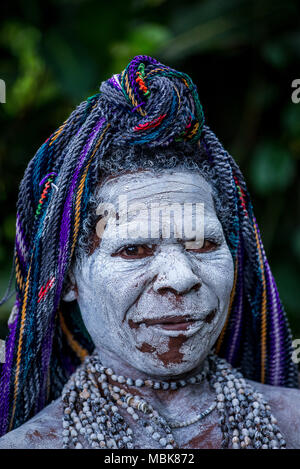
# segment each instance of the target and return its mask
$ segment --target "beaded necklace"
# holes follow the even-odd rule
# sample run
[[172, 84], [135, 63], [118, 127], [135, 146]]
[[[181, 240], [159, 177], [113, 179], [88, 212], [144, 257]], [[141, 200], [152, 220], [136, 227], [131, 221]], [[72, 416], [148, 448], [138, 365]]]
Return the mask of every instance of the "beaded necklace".
[[[134, 432], [125, 418], [120, 414], [119, 409], [124, 409], [133, 421], [141, 420], [143, 426], [158, 448], [170, 449], [178, 447], [171, 430], [173, 429], [191, 425], [204, 418], [216, 408], [219, 414], [219, 422], [223, 436], [221, 448], [245, 448], [266, 449], [285, 448], [286, 444], [277, 425], [277, 421], [271, 413], [270, 407], [262, 395], [246, 382], [242, 375], [223, 359], [213, 354], [209, 355], [200, 373], [186, 380], [172, 381], [135, 380], [115, 375], [112, 369], [103, 366], [97, 354], [93, 354], [87, 358], [71, 377], [63, 390], [62, 399], [64, 408], [63, 423], [63, 447], [80, 449], [86, 446], [93, 448], [134, 449]], [[215, 393], [215, 399], [209, 408], [185, 422], [169, 422], [146, 400], [117, 385], [124, 384], [125, 388], [146, 386], [155, 389], [174, 389], [199, 383], [206, 378]], [[117, 384], [110, 384], [108, 377]]]

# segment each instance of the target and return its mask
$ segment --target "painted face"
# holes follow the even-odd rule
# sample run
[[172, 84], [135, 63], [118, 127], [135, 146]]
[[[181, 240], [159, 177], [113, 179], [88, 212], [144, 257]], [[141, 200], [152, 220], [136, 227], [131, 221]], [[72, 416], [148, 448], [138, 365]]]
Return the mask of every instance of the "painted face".
[[[116, 209], [118, 221], [113, 210], [108, 216], [105, 229], [98, 227], [98, 234], [103, 237], [94, 252], [76, 264], [73, 272], [77, 287], [77, 298], [85, 325], [99, 351], [106, 351], [117, 359], [149, 375], [167, 377], [183, 374], [200, 365], [217, 339], [226, 318], [233, 281], [233, 261], [214, 207], [210, 185], [199, 175], [193, 172], [167, 170], [158, 174], [147, 171], [122, 175], [103, 184], [99, 193], [102, 199]], [[181, 209], [170, 218], [170, 231], [166, 225], [167, 217], [152, 209], [168, 204]], [[129, 215], [120, 203], [120, 196], [126, 201]], [[204, 207], [204, 226], [201, 209], [197, 211], [196, 207]]]

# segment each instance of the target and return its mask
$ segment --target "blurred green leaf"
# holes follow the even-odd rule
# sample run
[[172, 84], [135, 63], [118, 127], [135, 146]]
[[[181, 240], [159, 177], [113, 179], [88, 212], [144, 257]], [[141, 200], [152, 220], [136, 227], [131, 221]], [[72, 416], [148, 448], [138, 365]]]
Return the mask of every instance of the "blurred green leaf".
[[300, 227], [298, 227], [298, 228], [294, 233], [292, 237], [292, 246], [294, 254], [295, 254], [299, 261], [300, 261]]
[[111, 45], [110, 50], [113, 60], [112, 66], [114, 71], [124, 69], [131, 58], [137, 55], [150, 55], [155, 54], [156, 50], [160, 47], [170, 38], [171, 34], [167, 28], [161, 25], [153, 23], [149, 23], [140, 25], [130, 31], [126, 41], [116, 42]]
[[257, 193], [262, 195], [266, 195], [276, 191], [282, 191], [291, 183], [295, 173], [295, 164], [290, 153], [284, 148], [281, 145], [274, 142], [264, 142], [257, 147], [251, 160], [250, 173], [251, 181]]
[[293, 264], [287, 260], [285, 263], [276, 264], [273, 268], [273, 273], [275, 277], [282, 300], [286, 308], [294, 312], [299, 312], [300, 298], [300, 291], [299, 287], [300, 281], [300, 274]]
[[69, 40], [61, 35], [56, 34], [52, 30], [45, 39], [45, 46], [50, 64], [57, 81], [59, 81], [62, 92], [75, 100], [82, 100], [89, 95], [91, 87], [98, 83], [93, 83], [95, 66], [87, 55], [85, 50], [75, 41]]
[[[291, 103], [284, 109], [282, 118], [283, 126], [287, 133], [288, 137], [293, 137], [300, 138], [300, 103], [298, 104]], [[289, 89], [291, 94], [292, 92], [292, 88], [290, 87]]]
[[15, 237], [16, 221], [15, 215], [14, 214], [10, 214], [4, 221], [3, 226], [3, 231], [4, 235], [8, 241], [14, 241]]
[[275, 67], [279, 68], [283, 68], [288, 63], [289, 59], [285, 46], [281, 43], [277, 43], [271, 42], [273, 43], [268, 43], [264, 45], [262, 49], [262, 53], [266, 61], [268, 62]]
[[16, 58], [18, 62], [18, 75], [9, 88], [5, 110], [7, 113], [14, 115], [31, 105], [38, 102], [42, 102], [53, 97], [56, 92], [56, 87], [47, 74], [45, 63], [39, 53], [39, 46], [41, 38], [41, 34], [39, 30], [31, 26], [24, 25], [15, 21], [9, 21], [3, 24], [0, 34], [0, 42], [7, 47]]

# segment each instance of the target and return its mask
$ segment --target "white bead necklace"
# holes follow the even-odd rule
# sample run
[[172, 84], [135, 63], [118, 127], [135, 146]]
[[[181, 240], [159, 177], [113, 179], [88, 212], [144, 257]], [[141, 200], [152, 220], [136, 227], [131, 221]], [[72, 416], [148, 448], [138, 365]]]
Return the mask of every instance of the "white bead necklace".
[[168, 422], [170, 426], [170, 428], [174, 429], [177, 428], [181, 428], [189, 426], [201, 420], [212, 412], [216, 407], [216, 402], [214, 401], [208, 408], [196, 416], [186, 421], [182, 422], [175, 422], [171, 423], [169, 420]]
[[[104, 368], [97, 354], [90, 355], [70, 378], [63, 390], [62, 401], [64, 406], [63, 427], [63, 448], [73, 447], [80, 449], [87, 445], [92, 448], [134, 448], [134, 433], [128, 423], [140, 421], [148, 434], [159, 448], [178, 448], [171, 429], [186, 427], [204, 418], [216, 408], [219, 414], [219, 422], [223, 435], [222, 447], [237, 449], [242, 448], [260, 448], [264, 449], [285, 448], [286, 444], [268, 404], [260, 393], [244, 380], [242, 375], [223, 359], [211, 354], [208, 358], [207, 368], [194, 378], [175, 382], [178, 387], [197, 383], [204, 379], [204, 372], [216, 396], [214, 403], [207, 409], [196, 416], [184, 422], [169, 422], [163, 417], [146, 400], [110, 383], [108, 377], [117, 383], [138, 387], [149, 386], [155, 389], [166, 389], [165, 382], [154, 382], [150, 380], [132, 381], [124, 377], [115, 375], [112, 370]], [[127, 413], [129, 422], [119, 413], [120, 408]], [[172, 390], [171, 383], [168, 389]]]

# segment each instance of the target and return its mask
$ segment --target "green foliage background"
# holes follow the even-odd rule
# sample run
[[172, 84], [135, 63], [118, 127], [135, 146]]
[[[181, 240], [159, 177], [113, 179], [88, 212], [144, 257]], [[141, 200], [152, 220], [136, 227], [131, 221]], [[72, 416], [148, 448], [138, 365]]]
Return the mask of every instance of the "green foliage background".
[[[173, 67], [188, 73], [197, 85], [208, 123], [239, 163], [247, 179], [268, 257], [290, 320], [295, 337], [300, 337], [300, 184], [300, 104], [292, 104], [292, 81], [300, 77], [299, 60], [300, 56], [299, 3], [295, 0], [255, 0], [204, 0], [200, 1], [158, 0], [114, 0], [109, 2], [93, 0], [16, 0], [1, 5], [0, 44], [0, 78], [6, 81], [6, 103], [0, 106], [0, 293], [4, 292], [9, 277], [15, 232], [15, 207], [19, 183], [28, 162], [45, 139], [60, 125], [79, 102], [98, 91], [99, 84], [113, 73], [121, 71], [132, 57], [138, 54], [148, 54]], [[0, 309], [0, 337], [4, 338], [6, 331], [5, 322], [12, 304], [12, 300]]]

